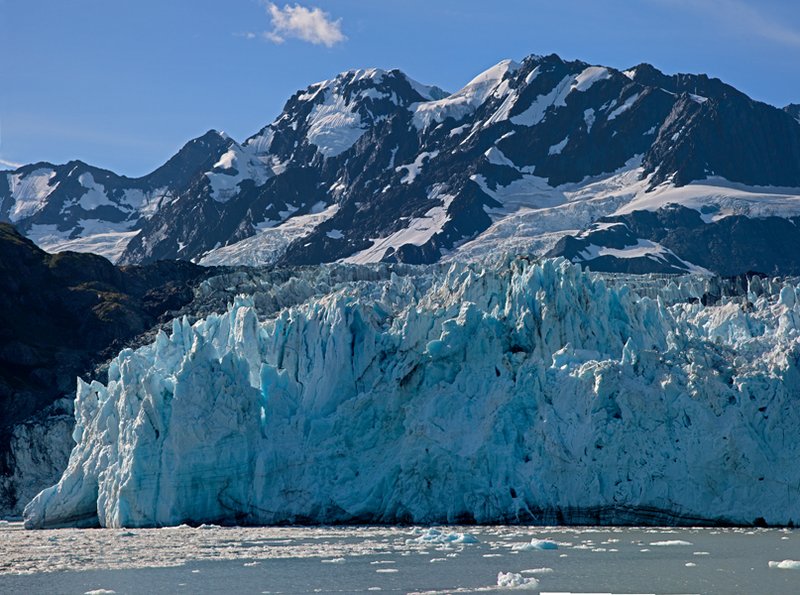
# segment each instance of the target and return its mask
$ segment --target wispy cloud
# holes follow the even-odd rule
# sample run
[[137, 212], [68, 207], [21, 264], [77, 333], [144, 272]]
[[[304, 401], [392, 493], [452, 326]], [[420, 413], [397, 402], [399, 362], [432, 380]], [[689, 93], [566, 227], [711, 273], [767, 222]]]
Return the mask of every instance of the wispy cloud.
[[[302, 40], [317, 45], [331, 47], [348, 39], [341, 31], [341, 19], [333, 20], [329, 14], [316, 7], [306, 7], [299, 4], [279, 6], [271, 2], [264, 2], [268, 14], [271, 20], [272, 29], [263, 33], [263, 37], [271, 42], [280, 44], [291, 38]], [[251, 38], [255, 37], [254, 33], [245, 33], [244, 37]]]
[[0, 167], [15, 169], [22, 167], [23, 164], [10, 161], [0, 158]]
[[690, 9], [696, 12], [701, 12], [739, 34], [758, 37], [778, 44], [796, 47], [800, 47], [800, 29], [794, 27], [781, 21], [776, 17], [767, 13], [763, 4], [758, 6], [744, 0], [653, 0], [659, 4]]

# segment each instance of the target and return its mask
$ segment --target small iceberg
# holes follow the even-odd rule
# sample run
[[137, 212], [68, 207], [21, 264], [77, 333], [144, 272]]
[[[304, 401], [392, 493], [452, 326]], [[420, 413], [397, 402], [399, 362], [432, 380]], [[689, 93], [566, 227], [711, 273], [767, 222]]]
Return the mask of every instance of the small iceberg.
[[522, 574], [510, 572], [506, 573], [500, 571], [497, 576], [497, 586], [502, 588], [521, 589], [534, 589], [538, 588], [539, 582], [534, 578], [524, 577]]
[[787, 559], [782, 561], [769, 561], [769, 568], [781, 569], [784, 570], [800, 570], [800, 561]]
[[528, 543], [521, 543], [512, 545], [512, 550], [517, 551], [551, 550], [557, 550], [559, 545], [555, 542], [550, 540], [542, 540], [534, 538]]
[[425, 544], [475, 544], [480, 542], [474, 535], [467, 533], [452, 532], [446, 533], [434, 528], [429, 528], [417, 537], [406, 542]]

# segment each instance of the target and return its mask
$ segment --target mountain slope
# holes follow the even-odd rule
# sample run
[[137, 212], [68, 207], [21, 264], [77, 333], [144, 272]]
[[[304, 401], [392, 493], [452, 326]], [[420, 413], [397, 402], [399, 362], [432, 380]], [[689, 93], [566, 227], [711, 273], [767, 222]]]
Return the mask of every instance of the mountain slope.
[[[90, 373], [93, 366], [118, 353], [126, 341], [150, 329], [171, 311], [179, 308], [192, 299], [192, 288], [205, 274], [205, 270], [188, 262], [163, 262], [151, 265], [118, 268], [100, 256], [70, 252], [47, 254], [7, 224], [0, 223], [0, 333], [0, 476], [0, 511], [20, 513], [22, 504], [51, 479], [37, 467], [52, 454], [44, 440], [36, 441], [49, 433], [46, 427], [38, 427], [35, 418], [64, 395], [73, 392], [76, 375]], [[22, 435], [34, 435], [25, 456], [30, 457], [28, 466], [14, 461], [21, 454], [11, 447]], [[68, 454], [70, 443], [65, 442], [55, 452]], [[64, 440], [69, 437], [70, 418], [64, 424]], [[37, 484], [29, 477], [39, 475]], [[22, 427], [23, 422], [29, 422], [29, 428]], [[19, 470], [26, 477], [17, 477]]]
[[[684, 206], [756, 218], [766, 214], [759, 197], [771, 193], [770, 213], [781, 217], [800, 215], [800, 126], [794, 106], [779, 109], [755, 101], [725, 83], [702, 75], [665, 75], [646, 63], [624, 71], [548, 55], [500, 62], [451, 95], [417, 83], [398, 70], [352, 70], [294, 93], [277, 119], [241, 144], [214, 130], [188, 144], [172, 160], [148, 176], [132, 180], [76, 163], [59, 166], [39, 164], [0, 175], [0, 218], [12, 221], [41, 245], [98, 251], [124, 263], [150, 262], [162, 258], [180, 258], [208, 264], [313, 264], [332, 261], [429, 263], [444, 258], [472, 258], [503, 250], [542, 254], [562, 237], [580, 232], [600, 217], [629, 212], [632, 204], [653, 211], [675, 197]], [[745, 211], [730, 207], [747, 203]]]

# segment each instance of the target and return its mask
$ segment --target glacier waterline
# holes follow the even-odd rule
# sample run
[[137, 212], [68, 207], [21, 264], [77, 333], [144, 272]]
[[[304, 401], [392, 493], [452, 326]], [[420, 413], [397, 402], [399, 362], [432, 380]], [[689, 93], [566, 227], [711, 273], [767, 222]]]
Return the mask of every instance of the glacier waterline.
[[75, 526], [139, 527], [210, 521], [267, 524], [287, 522], [634, 522], [638, 521], [790, 524], [800, 517], [798, 455], [798, 305], [795, 285], [753, 282], [743, 300], [724, 300], [705, 307], [700, 281], [644, 288], [645, 297], [621, 280], [605, 281], [561, 260], [534, 263], [515, 258], [490, 265], [455, 265], [340, 285], [259, 321], [253, 297], [238, 297], [228, 311], [193, 324], [176, 319], [171, 336], [161, 333], [151, 345], [123, 352], [110, 364], [108, 384], [78, 382], [74, 451], [60, 483], [40, 493], [25, 509], [28, 528]]

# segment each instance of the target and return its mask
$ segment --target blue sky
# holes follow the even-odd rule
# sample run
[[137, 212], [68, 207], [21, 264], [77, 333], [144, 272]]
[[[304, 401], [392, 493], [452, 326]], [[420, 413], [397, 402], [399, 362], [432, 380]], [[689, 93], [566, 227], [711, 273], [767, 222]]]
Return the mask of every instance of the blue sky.
[[520, 59], [529, 54], [559, 53], [562, 57], [622, 68], [648, 61], [666, 72], [705, 72], [729, 82], [755, 98], [778, 106], [800, 101], [800, 7], [795, 0], [306, 0], [296, 3], [247, 0], [0, 0], [0, 162], [23, 163], [45, 160], [60, 163], [76, 158], [132, 176], [142, 175], [160, 165], [185, 142], [213, 127], [242, 140], [275, 118], [292, 92], [353, 67], [400, 68], [418, 81], [456, 90], [483, 69], [505, 58]]

